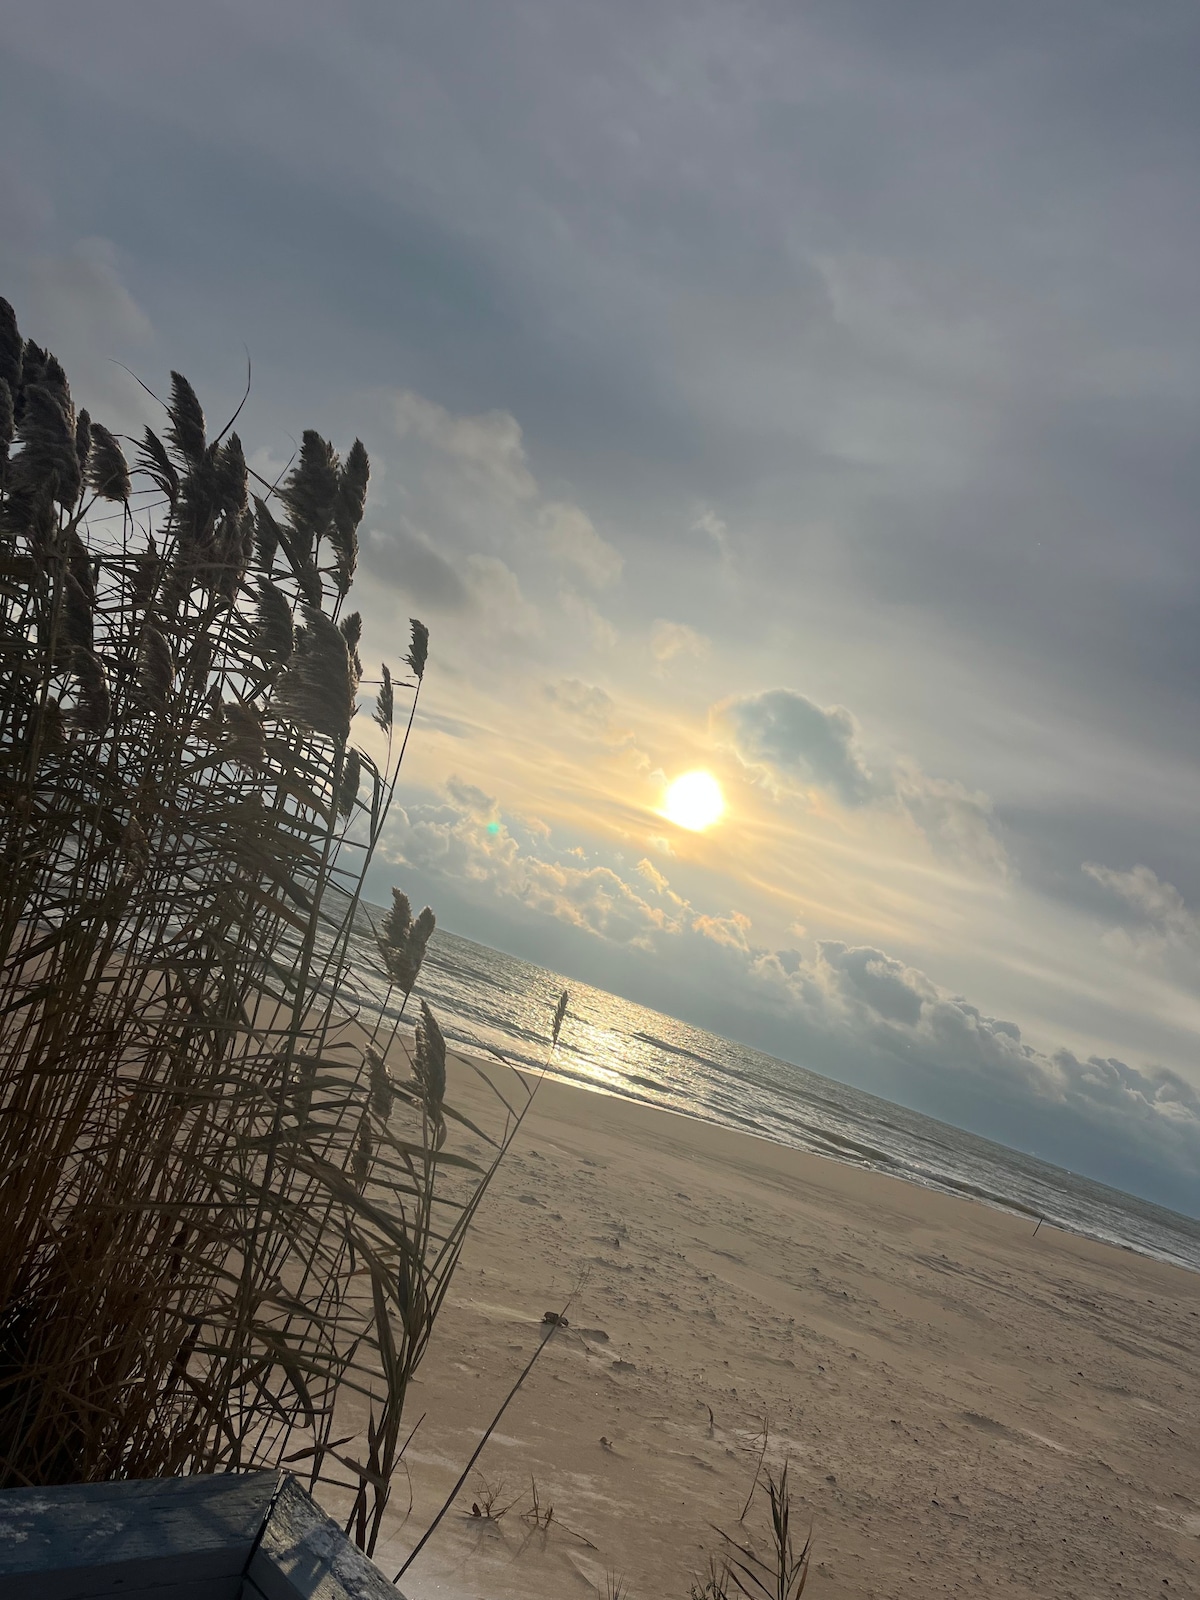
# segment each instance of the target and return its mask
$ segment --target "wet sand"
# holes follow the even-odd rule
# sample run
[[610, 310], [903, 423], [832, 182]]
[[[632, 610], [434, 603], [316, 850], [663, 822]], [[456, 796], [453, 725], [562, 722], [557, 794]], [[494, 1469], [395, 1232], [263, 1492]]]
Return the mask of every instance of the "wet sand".
[[[541, 1314], [570, 1300], [569, 1329], [557, 1331], [481, 1457], [480, 1470], [403, 1582], [410, 1599], [554, 1600], [603, 1592], [611, 1573], [623, 1576], [632, 1600], [682, 1598], [718, 1540], [711, 1523], [736, 1531], [769, 1419], [768, 1465], [789, 1457], [795, 1526], [814, 1535], [807, 1599], [990, 1593], [1010, 1597], [1200, 1595], [1200, 1276], [1076, 1237], [982, 1205], [640, 1106], [547, 1081], [483, 1208], [411, 1400], [411, 1421], [426, 1413], [410, 1452], [415, 1509], [403, 1530], [395, 1517], [378, 1559], [390, 1575], [445, 1494], [542, 1333]], [[478, 1097], [472, 1075], [453, 1069], [450, 1095], [468, 1111]], [[485, 1504], [488, 1480], [501, 1518], [472, 1517], [470, 1503]], [[535, 1526], [531, 1483], [552, 1519]]]

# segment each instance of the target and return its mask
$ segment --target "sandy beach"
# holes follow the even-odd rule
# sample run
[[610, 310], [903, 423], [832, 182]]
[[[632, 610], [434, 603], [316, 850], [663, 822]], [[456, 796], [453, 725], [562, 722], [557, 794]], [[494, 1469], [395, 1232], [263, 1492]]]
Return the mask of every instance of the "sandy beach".
[[[1200, 1594], [1200, 1276], [1032, 1223], [1028, 1219], [666, 1113], [547, 1081], [484, 1207], [412, 1398], [412, 1420], [426, 1413], [410, 1452], [415, 1506], [407, 1528], [423, 1530], [541, 1335], [541, 1315], [570, 1301], [570, 1329], [557, 1331], [481, 1457], [479, 1471], [403, 1583], [408, 1595], [537, 1599], [594, 1593], [616, 1572], [636, 1600], [683, 1596], [718, 1540], [710, 1524], [736, 1530], [769, 1419], [768, 1464], [789, 1457], [797, 1525], [814, 1533], [810, 1594], [821, 1599], [963, 1593], [1035, 1597]], [[394, 1528], [378, 1560], [391, 1573], [415, 1536]], [[456, 1064], [450, 1095], [468, 1111], [478, 1092]], [[471, 1516], [471, 1502], [486, 1505], [485, 1479], [494, 1491], [499, 1520]], [[548, 1528], [534, 1525], [531, 1484], [553, 1515]]]

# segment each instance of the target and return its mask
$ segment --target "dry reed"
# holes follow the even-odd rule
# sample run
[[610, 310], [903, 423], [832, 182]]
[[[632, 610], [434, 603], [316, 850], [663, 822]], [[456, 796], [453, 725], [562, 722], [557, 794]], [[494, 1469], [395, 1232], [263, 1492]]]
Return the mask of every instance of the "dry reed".
[[[290, 1460], [326, 1498], [341, 1492], [357, 1542], [373, 1550], [405, 1446], [403, 1407], [479, 1203], [530, 1102], [531, 1085], [486, 1072], [495, 1121], [474, 1129], [446, 1102], [445, 1040], [423, 1004], [410, 1076], [393, 1079], [384, 1065], [397, 1019], [368, 1035], [355, 1016], [348, 952], [365, 874], [386, 822], [427, 661], [428, 633], [414, 621], [405, 678], [383, 666], [375, 714], [383, 756], [349, 746], [360, 683], [358, 620], [340, 615], [353, 573], [370, 465], [357, 440], [344, 459], [311, 430], [289, 475], [251, 507], [242, 444], [229, 429], [213, 440], [188, 380], [174, 373], [161, 431], [146, 428], [131, 468], [115, 435], [76, 412], [61, 365], [20, 333], [11, 306], [0, 303], [0, 1162], [0, 1487], [249, 1468]], [[433, 924], [429, 914], [382, 931], [387, 977], [408, 999]], [[453, 1147], [464, 1125], [489, 1145], [481, 1165]], [[397, 692], [408, 694], [407, 725], [394, 730]], [[363, 1423], [334, 1435], [353, 1403]]]
[[791, 1499], [789, 1481], [789, 1464], [786, 1458], [778, 1476], [769, 1469], [760, 1483], [757, 1468], [750, 1501], [759, 1487], [766, 1494], [769, 1511], [765, 1554], [761, 1554], [754, 1544], [717, 1529], [724, 1544], [720, 1554], [709, 1558], [707, 1576], [691, 1584], [691, 1600], [731, 1600], [736, 1593], [746, 1600], [800, 1600], [810, 1572], [811, 1531], [797, 1555], [791, 1531]]

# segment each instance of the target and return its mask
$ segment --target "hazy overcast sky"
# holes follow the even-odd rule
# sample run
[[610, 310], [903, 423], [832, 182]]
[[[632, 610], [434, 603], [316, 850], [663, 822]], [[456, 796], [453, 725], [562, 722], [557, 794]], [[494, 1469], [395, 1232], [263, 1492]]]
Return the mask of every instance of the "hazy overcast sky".
[[[1200, 1215], [1200, 95], [1200, 7], [1110, 0], [786, 0], [485, 0], [41, 1], [7, 9], [0, 52], [0, 285], [27, 331], [63, 358], [81, 402], [118, 427], [151, 417], [119, 359], [155, 385], [178, 366], [223, 422], [255, 361], [243, 434], [260, 467], [285, 461], [304, 426], [370, 447], [374, 473], [358, 584], [369, 660], [401, 653], [409, 615], [424, 617], [434, 637], [424, 713], [377, 897], [395, 880], [432, 903], [446, 925]], [[729, 805], [722, 825], [691, 835], [658, 816], [665, 779], [698, 766], [720, 779]]]

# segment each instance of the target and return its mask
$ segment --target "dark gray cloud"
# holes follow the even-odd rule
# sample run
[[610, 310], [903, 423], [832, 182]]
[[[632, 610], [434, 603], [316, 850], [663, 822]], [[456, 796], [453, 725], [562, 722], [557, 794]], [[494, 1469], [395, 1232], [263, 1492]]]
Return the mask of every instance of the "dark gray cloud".
[[914, 1026], [920, 1021], [924, 1001], [935, 998], [935, 991], [920, 975], [882, 952], [868, 947], [850, 948], [839, 941], [821, 941], [818, 947], [818, 957], [838, 978], [843, 991], [882, 1019]]
[[1138, 1069], [1114, 1057], [1082, 1057], [1064, 1047], [1045, 1053], [1026, 1043], [1016, 1022], [990, 1016], [964, 998], [940, 991], [927, 976], [877, 949], [825, 942], [812, 962], [782, 964], [767, 951], [755, 956], [755, 972], [767, 986], [782, 985], [812, 1031], [805, 1038], [804, 1059], [921, 1109], [946, 1116], [977, 1132], [1075, 1169], [1090, 1171], [1195, 1215], [1200, 1205], [1200, 1092], [1177, 1073], [1153, 1064]]
[[434, 544], [428, 535], [401, 524], [389, 531], [371, 529], [361, 543], [361, 559], [364, 571], [402, 589], [416, 601], [451, 610], [463, 610], [470, 602], [470, 590], [454, 564]]
[[823, 958], [790, 980], [793, 992], [800, 991], [815, 1034], [807, 1043], [808, 1058], [892, 1097], [1074, 1170], [1091, 1173], [1193, 1215], [1200, 1209], [1200, 1099], [1194, 1086], [1172, 1070], [1151, 1063], [1136, 1067], [1113, 1056], [1086, 1055], [1061, 1047], [1043, 1052], [1027, 1042], [1015, 1021], [991, 1016], [965, 998], [937, 991], [923, 973], [912, 972], [906, 984], [918, 1002], [902, 1017], [890, 983], [884, 989], [882, 1005], [873, 1005], [857, 982], [847, 982], [845, 968], [872, 968], [894, 981], [896, 963], [883, 952], [867, 948], [827, 962]]
[[798, 691], [776, 688], [729, 700], [717, 712], [718, 725], [728, 725], [738, 752], [749, 763], [760, 763], [834, 791], [845, 804], [856, 807], [867, 803], [881, 793], [858, 750], [858, 730], [852, 715], [843, 707], [822, 708]]
[[712, 709], [712, 723], [720, 735], [728, 739], [741, 762], [761, 770], [768, 783], [785, 787], [811, 785], [831, 792], [848, 808], [887, 804], [904, 812], [933, 845], [961, 861], [1002, 873], [1007, 869], [1004, 849], [991, 827], [991, 806], [987, 796], [967, 790], [960, 782], [929, 776], [910, 758], [890, 759], [872, 770], [863, 753], [860, 727], [845, 707], [823, 708], [796, 690], [776, 688], [727, 700]]

